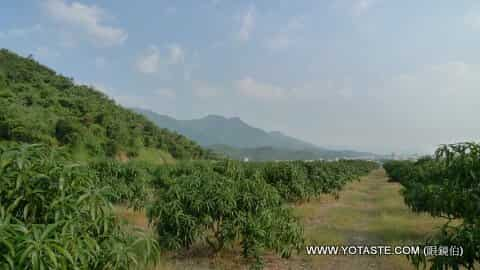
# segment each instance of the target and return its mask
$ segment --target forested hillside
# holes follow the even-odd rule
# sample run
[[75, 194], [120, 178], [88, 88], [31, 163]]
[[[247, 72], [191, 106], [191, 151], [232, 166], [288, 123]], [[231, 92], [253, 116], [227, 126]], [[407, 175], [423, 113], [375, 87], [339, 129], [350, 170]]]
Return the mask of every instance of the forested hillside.
[[3, 48], [0, 52], [0, 141], [8, 141], [30, 143], [42, 143], [52, 146], [65, 146], [75, 155], [80, 158], [107, 156], [125, 159], [139, 156], [143, 153], [155, 153], [168, 152], [175, 158], [200, 158], [206, 156], [206, 151], [192, 141], [183, 136], [158, 127], [144, 117], [118, 105], [104, 94], [90, 87], [75, 84], [72, 78], [67, 78], [40, 64], [30, 57], [26, 59]]

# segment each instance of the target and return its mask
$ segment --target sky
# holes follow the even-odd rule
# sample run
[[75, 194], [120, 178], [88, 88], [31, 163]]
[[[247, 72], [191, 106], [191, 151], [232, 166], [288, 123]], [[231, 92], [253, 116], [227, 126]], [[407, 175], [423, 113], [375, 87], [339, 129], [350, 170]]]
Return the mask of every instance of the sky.
[[90, 85], [105, 93], [124, 106], [144, 108], [180, 119], [198, 118], [211, 114], [240, 118], [251, 125], [267, 130], [275, 130], [323, 146], [386, 153], [425, 153], [433, 151], [439, 144], [480, 140], [480, 1], [414, 0], [397, 1], [391, 0], [275, 0], [239, 1], [235, 0], [173, 1], [145, 0], [140, 1], [112, 0], [99, 1], [81, 0], [5, 0], [0, 3], [0, 46], [26, 56], [32, 54], [35, 59], [82, 84]]

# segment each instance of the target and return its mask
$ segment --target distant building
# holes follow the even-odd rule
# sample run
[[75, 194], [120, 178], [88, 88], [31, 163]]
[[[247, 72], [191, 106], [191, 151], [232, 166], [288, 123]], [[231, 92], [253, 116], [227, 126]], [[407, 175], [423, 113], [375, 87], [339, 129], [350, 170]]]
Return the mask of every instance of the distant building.
[[248, 157], [244, 157], [243, 161], [245, 162], [249, 162], [249, 158]]

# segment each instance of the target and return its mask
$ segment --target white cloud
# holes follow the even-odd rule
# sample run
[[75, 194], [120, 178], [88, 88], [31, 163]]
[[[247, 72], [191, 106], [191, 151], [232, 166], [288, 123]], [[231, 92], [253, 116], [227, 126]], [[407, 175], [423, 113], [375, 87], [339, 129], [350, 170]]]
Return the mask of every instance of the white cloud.
[[172, 44], [166, 47], [167, 51], [161, 52], [160, 48], [154, 45], [150, 45], [141, 55], [137, 57], [135, 64], [135, 69], [141, 73], [150, 74], [157, 73], [163, 68], [165, 72], [169, 66], [180, 65], [185, 68], [184, 73], [186, 81], [190, 76], [190, 71], [185, 67], [185, 51], [180, 45], [176, 44]]
[[105, 20], [109, 19], [110, 17], [104, 10], [94, 5], [87, 5], [77, 2], [68, 3], [63, 0], [46, 0], [44, 4], [45, 9], [50, 17], [57, 21], [62, 27], [69, 27], [68, 31], [75, 31], [75, 36], [80, 35], [84, 35], [94, 44], [98, 46], [107, 47], [122, 44], [127, 39], [128, 35], [126, 31], [120, 28], [110, 26], [105, 24]]
[[270, 84], [257, 81], [250, 77], [246, 77], [242, 79], [234, 82], [234, 86], [239, 94], [245, 96], [258, 99], [265, 100], [282, 100], [288, 97], [290, 91], [281, 87], [275, 86]]
[[151, 73], [155, 73], [159, 71], [161, 66], [161, 56], [158, 47], [151, 45], [142, 55], [137, 58], [135, 65], [136, 70], [142, 73], [151, 74]]
[[248, 41], [255, 26], [255, 9], [254, 5], [250, 5], [249, 7], [241, 17], [240, 20], [240, 29], [237, 36], [239, 40], [244, 41]]
[[180, 45], [176, 44], [173, 44], [169, 46], [169, 51], [170, 63], [173, 64], [177, 64], [184, 63], [185, 58], [185, 54], [184, 50]]
[[153, 93], [160, 97], [171, 99], [172, 99], [176, 98], [176, 93], [173, 89], [169, 88], [162, 88], [157, 90]]

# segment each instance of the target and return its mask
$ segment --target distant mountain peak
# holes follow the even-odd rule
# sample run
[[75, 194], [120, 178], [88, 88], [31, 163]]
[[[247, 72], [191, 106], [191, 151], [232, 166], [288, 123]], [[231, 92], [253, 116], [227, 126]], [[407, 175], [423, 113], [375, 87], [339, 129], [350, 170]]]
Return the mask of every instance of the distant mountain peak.
[[240, 122], [244, 123], [244, 121], [240, 119], [242, 118], [235, 116], [237, 117], [232, 117], [228, 118], [220, 115], [210, 114], [206, 116], [203, 119], [211, 120], [216, 121], [227, 121], [236, 122]]
[[258, 153], [259, 151], [269, 157], [276, 156], [282, 153], [296, 157], [306, 157], [313, 158], [321, 155], [334, 154], [337, 152], [322, 148], [310, 143], [306, 142], [287, 135], [279, 131], [272, 131], [268, 132], [259, 128], [253, 127], [246, 123], [238, 117], [231, 117], [227, 118], [223, 116], [211, 114], [199, 119], [187, 120], [179, 120], [167, 121], [165, 117], [149, 113], [147, 116], [160, 127], [172, 130], [184, 135], [206, 147], [216, 146], [220, 149], [228, 149], [228, 151], [234, 151], [230, 148], [245, 149]]
[[210, 114], [206, 116], [202, 119], [215, 120], [226, 120], [228, 119], [222, 116], [213, 114]]
[[232, 117], [229, 119], [233, 121], [237, 121], [244, 122], [239, 118], [241, 117]]
[[170, 117], [141, 110], [136, 110], [144, 114], [152, 120], [157, 123], [158, 126], [178, 132], [196, 141], [202, 145], [207, 146], [219, 144], [242, 148], [273, 147], [277, 148], [279, 147], [287, 149], [298, 150], [315, 147], [313, 144], [296, 139], [285, 135], [278, 131], [268, 132], [256, 127], [252, 127], [237, 116], [227, 118], [219, 115], [210, 114], [202, 118], [190, 120], [176, 120]]
[[278, 131], [272, 131], [268, 133], [271, 133], [269, 134], [276, 135], [285, 136], [282, 132]]

